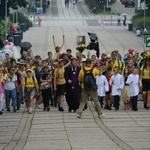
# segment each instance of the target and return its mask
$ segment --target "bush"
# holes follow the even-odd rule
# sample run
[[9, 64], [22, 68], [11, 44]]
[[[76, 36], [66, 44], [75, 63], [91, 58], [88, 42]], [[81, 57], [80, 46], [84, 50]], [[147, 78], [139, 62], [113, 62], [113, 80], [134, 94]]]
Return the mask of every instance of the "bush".
[[[31, 27], [32, 25], [32, 24], [28, 18], [22, 14], [23, 13], [18, 12], [18, 23], [26, 23], [26, 27], [27, 29]], [[10, 15], [10, 21], [13, 21], [13, 15]], [[16, 23], [16, 16], [14, 19], [14, 23]]]
[[[141, 14], [133, 16], [132, 21], [134, 27], [137, 28], [143, 28], [144, 26], [144, 19], [143, 14]], [[150, 31], [150, 16], [148, 15], [146, 15], [145, 18], [145, 26], [148, 31]]]
[[[88, 5], [89, 9], [93, 9], [91, 8], [96, 7], [96, 13], [98, 13], [103, 12], [104, 8], [104, 5], [100, 4], [100, 0], [85, 0], [85, 3]], [[115, 1], [116, 0], [112, 0], [111, 3], [113, 4]], [[107, 2], [104, 0], [103, 0], [104, 2], [105, 3]], [[105, 5], [106, 5], [107, 4], [105, 4]]]
[[[5, 20], [0, 20], [0, 38], [6, 39], [6, 31]], [[9, 31], [9, 27], [13, 24], [10, 22], [8, 22], [7, 27], [7, 34]]]

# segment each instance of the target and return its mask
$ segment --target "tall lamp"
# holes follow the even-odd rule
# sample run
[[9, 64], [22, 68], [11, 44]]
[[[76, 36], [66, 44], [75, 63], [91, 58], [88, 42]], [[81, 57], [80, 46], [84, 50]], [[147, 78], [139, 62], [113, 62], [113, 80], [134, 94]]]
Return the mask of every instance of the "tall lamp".
[[7, 41], [7, 23], [8, 25], [7, 20], [7, 0], [5, 0], [5, 38]]

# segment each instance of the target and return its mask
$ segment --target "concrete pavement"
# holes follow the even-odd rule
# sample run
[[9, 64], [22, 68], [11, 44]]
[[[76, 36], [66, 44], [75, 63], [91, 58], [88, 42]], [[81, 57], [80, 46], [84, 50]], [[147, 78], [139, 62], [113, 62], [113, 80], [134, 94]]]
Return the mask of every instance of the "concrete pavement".
[[[67, 103], [64, 100], [64, 112], [59, 112], [57, 108], [51, 107], [50, 112], [43, 112], [42, 109], [34, 109], [33, 115], [26, 112], [25, 105], [22, 105], [21, 110], [15, 113], [11, 112], [9, 113], [5, 110], [3, 115], [0, 118], [0, 150], [124, 150], [150, 150], [150, 123], [149, 110], [144, 110], [142, 101], [139, 101], [138, 106], [139, 110], [136, 112], [130, 110], [126, 111], [123, 110], [123, 103], [121, 102], [120, 110], [116, 113], [113, 108], [111, 111], [105, 110], [105, 117], [101, 119], [98, 118], [93, 103], [89, 101], [88, 104], [88, 109], [84, 111], [81, 119], [76, 118], [76, 113], [68, 113]], [[120, 53], [124, 54], [130, 46], [139, 51], [143, 51], [143, 47], [144, 43], [142, 38], [137, 38], [133, 32], [129, 32], [127, 27], [107, 26], [101, 27], [88, 24], [85, 18], [91, 16], [91, 18], [87, 20], [97, 20], [101, 17], [88, 13], [86, 17], [84, 11], [80, 11], [70, 12], [70, 18], [67, 18], [69, 26], [63, 24], [66, 24], [65, 13], [62, 13], [62, 18], [55, 18], [58, 10], [59, 13], [65, 7], [60, 4], [65, 1], [56, 0], [57, 7], [53, 14], [51, 19], [48, 19], [51, 15], [42, 16], [42, 26], [31, 28], [25, 32], [23, 41], [29, 41], [33, 44], [32, 49], [35, 55], [38, 54], [45, 58], [47, 57], [47, 52], [51, 50], [54, 54], [54, 47], [52, 41], [52, 35], [55, 35], [57, 45], [61, 45], [63, 33], [65, 36], [66, 42], [61, 52], [65, 52], [67, 48], [71, 48], [73, 51], [73, 56], [76, 52], [75, 48], [76, 46], [76, 35], [86, 35], [86, 42], [88, 45], [89, 39], [87, 32], [93, 32], [97, 34], [99, 39], [101, 52], [111, 52], [114, 48], [118, 48]], [[75, 18], [72, 16], [76, 16], [79, 20], [74, 21]], [[84, 54], [87, 54], [88, 50], [85, 50]], [[91, 50], [91, 54], [95, 54], [95, 52]], [[53, 20], [53, 25], [51, 25], [51, 20]], [[63, 21], [58, 23], [56, 20]], [[87, 9], [83, 2], [85, 9]], [[50, 12], [53, 10], [47, 10]]]

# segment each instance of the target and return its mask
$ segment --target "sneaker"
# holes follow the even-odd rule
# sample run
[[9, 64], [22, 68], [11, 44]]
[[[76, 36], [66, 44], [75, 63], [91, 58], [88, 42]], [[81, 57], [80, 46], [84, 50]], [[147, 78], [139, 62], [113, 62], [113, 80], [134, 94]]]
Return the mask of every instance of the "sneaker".
[[64, 111], [63, 107], [61, 107], [60, 106], [59, 111]]
[[102, 118], [105, 116], [105, 113], [102, 113], [97, 117]]
[[0, 111], [0, 115], [4, 114], [2, 113], [4, 112]]
[[50, 107], [47, 107], [47, 111], [50, 111]]
[[16, 112], [18, 110], [15, 108], [13, 108], [13, 112]]
[[81, 118], [81, 115], [77, 113], [77, 117], [80, 118]]
[[46, 111], [46, 108], [43, 108], [43, 111]]
[[124, 105], [124, 110], [127, 110], [127, 105]]
[[138, 108], [134, 108], [136, 109], [131, 109], [134, 111], [138, 111]]
[[129, 105], [128, 103], [127, 108], [129, 111], [131, 107], [130, 108], [130, 104]]
[[31, 114], [32, 114], [32, 110], [29, 110], [28, 113]]
[[41, 105], [38, 105], [38, 109], [42, 109]]
[[24, 104], [24, 101], [22, 99], [21, 104]]
[[7, 108], [7, 111], [10, 112], [10, 108]]

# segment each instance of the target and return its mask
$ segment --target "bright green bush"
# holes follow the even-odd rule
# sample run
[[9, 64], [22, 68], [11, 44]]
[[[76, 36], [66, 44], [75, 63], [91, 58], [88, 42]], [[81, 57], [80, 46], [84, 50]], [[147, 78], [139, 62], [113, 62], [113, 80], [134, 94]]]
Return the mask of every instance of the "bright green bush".
[[[144, 18], [143, 14], [139, 14], [141, 15], [137, 15], [133, 16], [132, 21], [134, 27], [137, 28], [143, 28], [144, 24]], [[150, 31], [150, 15], [146, 15], [145, 18], [145, 26], [148, 31]]]

